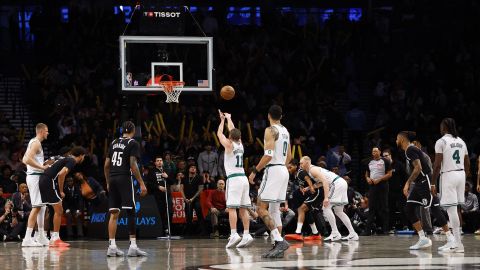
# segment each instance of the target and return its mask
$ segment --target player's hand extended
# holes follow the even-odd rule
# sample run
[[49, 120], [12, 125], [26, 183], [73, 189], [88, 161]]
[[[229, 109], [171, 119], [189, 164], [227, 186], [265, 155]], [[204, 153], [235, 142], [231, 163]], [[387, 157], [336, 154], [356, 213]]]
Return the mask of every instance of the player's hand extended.
[[219, 110], [218, 109], [220, 119], [223, 120], [225, 119], [225, 117], [224, 113], [223, 113]]
[[252, 185], [254, 185], [254, 180], [256, 175], [253, 171], [249, 176], [249, 183]]
[[231, 114], [229, 113], [224, 113], [225, 118], [227, 119], [231, 119]]
[[330, 199], [326, 198], [323, 200], [323, 207], [325, 208], [329, 206], [329, 200]]
[[403, 193], [405, 197], [408, 197], [409, 184], [407, 183], [406, 183], [403, 189]]
[[431, 185], [431, 193], [434, 197], [435, 195], [436, 197], [437, 193], [435, 185]]
[[140, 184], [140, 189], [141, 193], [140, 191], [140, 196], [142, 196], [142, 197], [146, 195], [147, 193], [147, 189], [145, 185], [146, 184], [141, 183], [143, 184]]

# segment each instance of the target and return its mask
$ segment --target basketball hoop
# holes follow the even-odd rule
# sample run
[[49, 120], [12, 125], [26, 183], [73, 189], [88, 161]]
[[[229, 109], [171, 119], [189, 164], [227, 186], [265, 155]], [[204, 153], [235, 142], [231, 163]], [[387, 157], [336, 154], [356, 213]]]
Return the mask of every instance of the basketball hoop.
[[165, 93], [167, 98], [166, 99], [166, 103], [171, 103], [173, 102], [178, 103], [179, 101], [179, 97], [183, 89], [185, 82], [181, 81], [159, 81], [158, 83]]

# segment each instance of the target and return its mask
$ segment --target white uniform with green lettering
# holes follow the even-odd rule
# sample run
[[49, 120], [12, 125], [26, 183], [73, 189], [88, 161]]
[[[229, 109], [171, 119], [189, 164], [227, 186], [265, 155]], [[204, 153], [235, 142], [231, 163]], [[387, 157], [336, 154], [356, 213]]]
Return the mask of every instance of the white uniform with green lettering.
[[246, 208], [251, 206], [251, 202], [249, 194], [249, 184], [243, 166], [243, 159], [244, 149], [241, 143], [237, 143], [232, 141], [233, 147], [233, 151], [228, 154], [225, 150], [224, 158], [224, 162], [225, 170], [227, 175], [226, 190], [226, 202], [227, 208]]
[[454, 138], [451, 134], [446, 134], [435, 143], [435, 153], [443, 154], [443, 158], [441, 166], [440, 185], [439, 192], [440, 190], [440, 205], [444, 207], [455, 206], [460, 204], [464, 204], [465, 200], [464, 196], [466, 176], [464, 168], [464, 159], [468, 152], [465, 142], [460, 137]]
[[285, 165], [290, 142], [290, 138], [288, 130], [282, 125], [277, 124], [272, 126], [273, 128], [277, 129], [279, 135], [275, 143], [273, 151], [273, 157], [266, 167], [258, 194], [260, 199], [265, 202], [284, 202], [286, 197], [286, 193], [288, 185], [289, 175], [288, 171]]
[[[321, 167], [311, 165], [310, 170], [313, 168], [318, 168], [326, 179], [329, 185], [329, 199], [330, 203], [329, 207], [336, 206], [342, 206], [348, 204], [348, 185], [346, 181], [341, 177], [334, 173]], [[320, 180], [313, 177], [313, 176], [309, 171], [309, 175], [315, 182], [320, 183]]]
[[[27, 170], [26, 181], [30, 195], [31, 203], [33, 207], [38, 207], [42, 206], [42, 201], [40, 193], [39, 184], [40, 175], [42, 175], [43, 171], [27, 165]], [[40, 143], [40, 147], [39, 152], [35, 153], [34, 158], [39, 164], [43, 165], [44, 161], [44, 156], [43, 149], [40, 142], [35, 137], [28, 142], [27, 150], [31, 148], [32, 143], [36, 141]]]

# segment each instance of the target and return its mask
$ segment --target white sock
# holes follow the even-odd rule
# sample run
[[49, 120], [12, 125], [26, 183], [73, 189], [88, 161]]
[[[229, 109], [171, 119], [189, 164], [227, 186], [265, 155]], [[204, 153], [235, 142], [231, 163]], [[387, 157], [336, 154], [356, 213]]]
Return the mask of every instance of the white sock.
[[311, 228], [313, 234], [318, 234], [318, 231], [316, 226], [315, 223], [311, 223], [313, 224], [309, 224]]
[[424, 232], [425, 231], [421, 230], [417, 232], [419, 236], [421, 239], [426, 237]]
[[343, 210], [343, 206], [334, 206], [335, 214], [339, 217], [342, 222], [347, 228], [349, 232], [350, 235], [355, 234], [355, 231], [353, 227], [349, 218]]
[[325, 217], [329, 223], [331, 228], [332, 228], [332, 234], [339, 234], [339, 232], [336, 223], [335, 217], [331, 208], [329, 207], [328, 207], [323, 210], [323, 212]]
[[27, 227], [25, 237], [25, 239], [31, 239], [32, 237], [33, 228], [31, 228]]
[[461, 243], [460, 223], [456, 205], [452, 207], [448, 207], [447, 210], [448, 215], [450, 222], [450, 224], [452, 227], [453, 234], [457, 243]]
[[233, 235], [237, 234], [237, 230], [235, 229], [231, 229], [231, 235]]
[[271, 231], [271, 234], [274, 240], [277, 241], [283, 241], [283, 239], [280, 234], [277, 228], [275, 228], [275, 229]]
[[130, 247], [136, 248], [137, 246], [136, 242], [136, 238], [130, 238]]
[[249, 235], [249, 230], [244, 230], [243, 235], [243, 236], [248, 235]]
[[115, 239], [109, 239], [109, 246], [112, 247], [116, 247], [116, 244]]
[[38, 212], [37, 219], [38, 231], [41, 232], [45, 231], [44, 230], [44, 223], [46, 208], [46, 206], [42, 206], [41, 208], [40, 206], [39, 214]]
[[297, 226], [295, 233], [300, 234], [301, 234], [302, 226], [303, 228], [303, 223], [299, 222], [298, 221]]
[[51, 235], [51, 240], [56, 240], [60, 239], [59, 234], [59, 232], [53, 232]]

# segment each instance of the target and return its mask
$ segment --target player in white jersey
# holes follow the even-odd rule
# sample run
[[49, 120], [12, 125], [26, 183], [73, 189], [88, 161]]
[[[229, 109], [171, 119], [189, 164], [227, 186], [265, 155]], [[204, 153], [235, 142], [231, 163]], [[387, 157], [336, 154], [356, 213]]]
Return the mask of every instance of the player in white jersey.
[[[241, 140], [241, 133], [239, 129], [236, 129], [231, 119], [231, 115], [227, 113], [223, 113], [219, 111], [221, 121], [217, 131], [217, 135], [220, 142], [225, 149], [224, 162], [225, 171], [227, 176], [226, 191], [226, 204], [229, 215], [229, 221], [231, 230], [231, 234], [226, 248], [231, 248], [236, 245], [237, 249], [249, 246], [253, 242], [253, 238], [249, 232], [249, 218], [248, 209], [251, 205], [249, 193], [249, 184], [243, 166], [243, 159], [244, 149]], [[243, 237], [239, 237], [237, 230], [237, 209], [239, 209], [240, 216], [243, 224], [244, 230]], [[230, 137], [228, 138], [222, 133], [226, 118]]]
[[450, 118], [444, 118], [440, 125], [440, 131], [443, 137], [438, 140], [435, 145], [435, 160], [433, 168], [432, 187], [432, 194], [436, 195], [436, 181], [440, 176], [440, 206], [446, 209], [448, 214], [450, 223], [453, 229], [453, 234], [456, 240], [449, 245], [442, 247], [441, 251], [450, 252], [464, 252], [464, 248], [461, 239], [460, 219], [458, 214], [457, 207], [465, 202], [464, 193], [465, 189], [466, 173], [470, 174], [470, 164], [467, 147], [464, 141], [458, 135], [454, 119]]
[[249, 177], [249, 181], [253, 184], [254, 179], [257, 172], [265, 168], [263, 179], [258, 192], [257, 211], [264, 223], [270, 231], [275, 243], [274, 248], [261, 256], [265, 258], [278, 258], [284, 256], [284, 252], [289, 246], [288, 242], [283, 239], [278, 227], [281, 227], [280, 208], [280, 203], [285, 201], [289, 175], [286, 165], [289, 163], [291, 158], [290, 137], [288, 130], [280, 123], [282, 116], [282, 108], [277, 105], [273, 105], [269, 108], [268, 117], [271, 126], [266, 128], [264, 136], [264, 155], [255, 167]]
[[[27, 167], [27, 173], [26, 180], [32, 204], [32, 210], [29, 216], [25, 237], [22, 243], [22, 247], [39, 246], [49, 245], [49, 241], [44, 230], [44, 219], [46, 206], [43, 206], [39, 186], [39, 179], [43, 172], [48, 166], [44, 166], [43, 148], [42, 150], [41, 142], [45, 140], [49, 134], [47, 125], [40, 123], [36, 125], [36, 137], [30, 140], [25, 154], [22, 161]], [[36, 222], [38, 226], [38, 234], [35, 241], [31, 236]]]
[[[323, 186], [324, 191], [323, 212], [332, 229], [332, 231], [329, 237], [325, 238], [325, 241], [335, 241], [342, 240], [347, 241], [349, 240], [358, 241], [359, 238], [353, 227], [349, 218], [343, 210], [344, 206], [348, 204], [348, 197], [347, 193], [348, 189], [348, 185], [346, 181], [335, 173], [320, 167], [314, 166], [311, 163], [311, 159], [307, 156], [302, 156], [300, 163], [301, 168], [306, 171], [309, 175], [316, 183], [317, 187]], [[342, 238], [336, 224], [336, 219], [333, 210], [347, 228], [349, 232], [349, 235]]]

